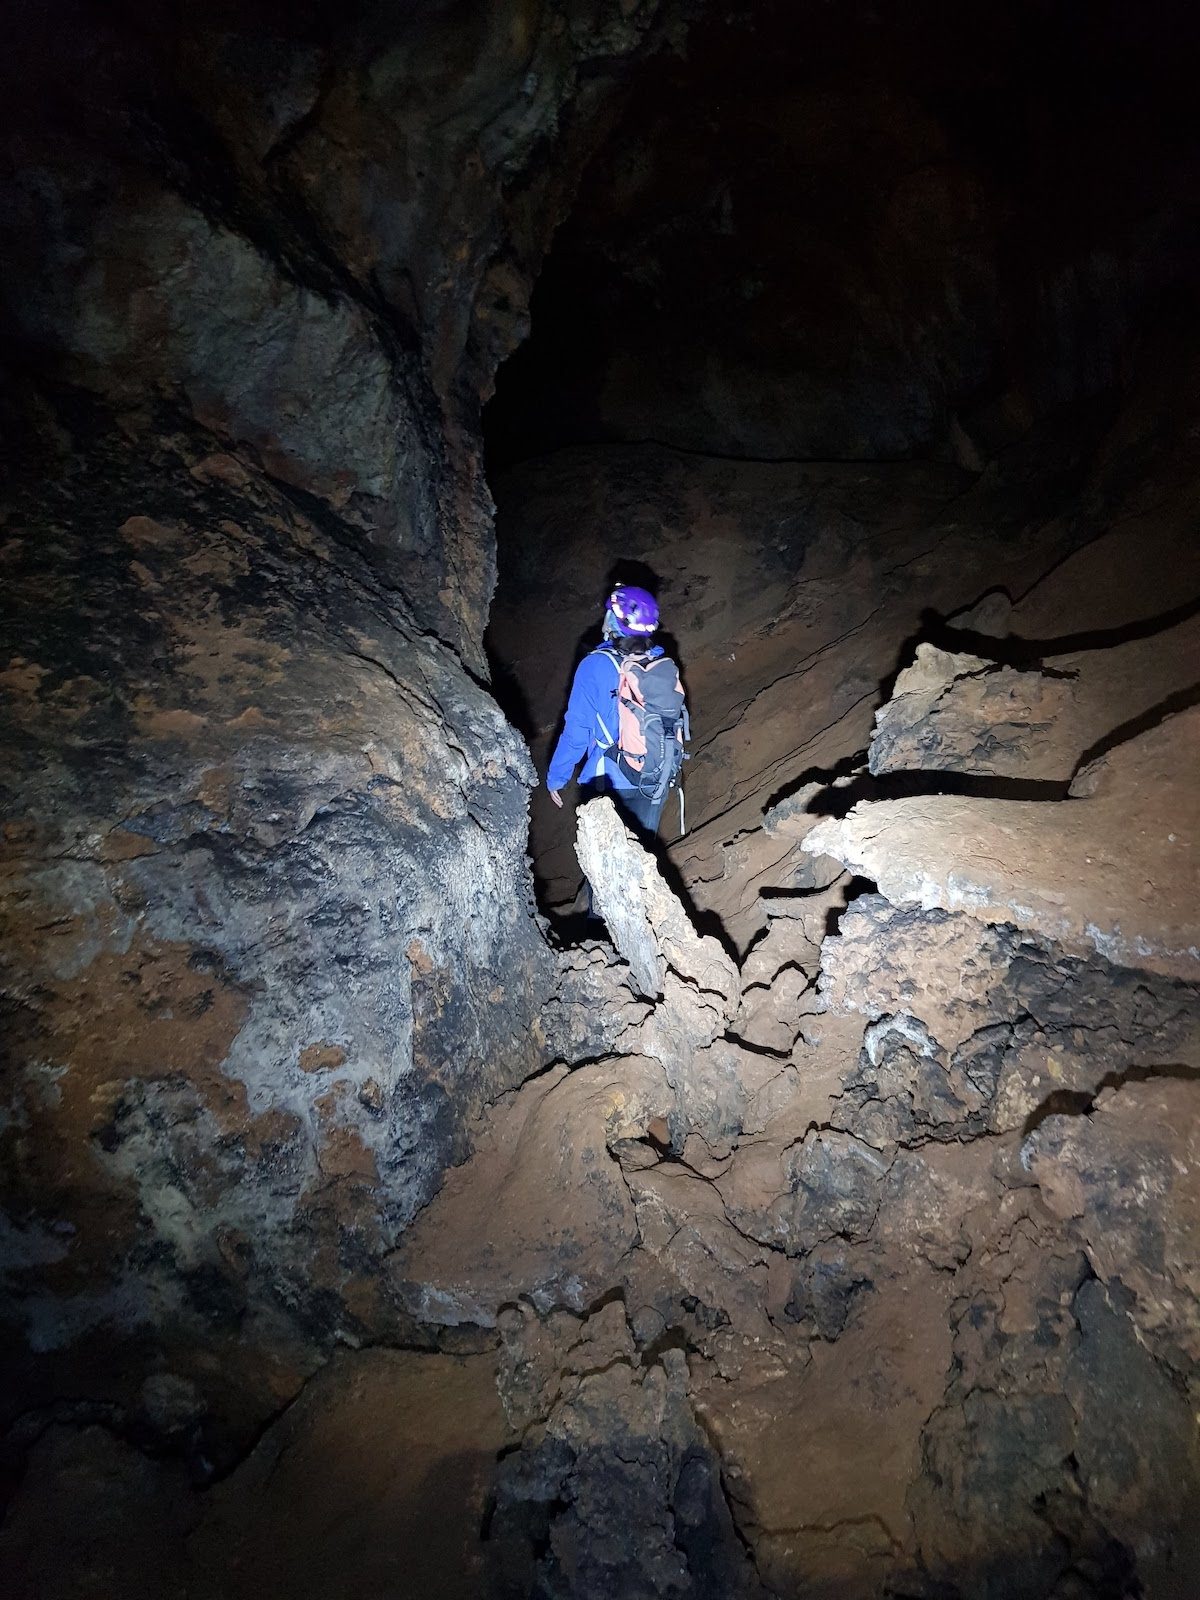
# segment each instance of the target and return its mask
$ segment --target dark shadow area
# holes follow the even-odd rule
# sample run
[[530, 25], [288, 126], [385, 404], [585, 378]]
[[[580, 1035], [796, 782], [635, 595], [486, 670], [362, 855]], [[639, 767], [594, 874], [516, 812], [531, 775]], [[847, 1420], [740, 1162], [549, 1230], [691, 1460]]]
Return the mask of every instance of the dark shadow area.
[[764, 807], [764, 817], [777, 808], [785, 806], [786, 802], [805, 788], [815, 783], [831, 786], [838, 780], [851, 779], [860, 773], [867, 761], [868, 751], [865, 747], [843, 758], [831, 767], [809, 767], [796, 778], [783, 785], [769, 796]]
[[922, 617], [922, 628], [915, 642], [929, 642], [948, 652], [970, 654], [1023, 671], [1042, 671], [1046, 658], [1090, 650], [1100, 650], [1152, 637], [1200, 615], [1200, 596], [1195, 596], [1165, 611], [1118, 626], [1088, 630], [1037, 639], [1026, 639], [1013, 635], [1002, 637], [956, 628], [953, 623], [930, 611]]
[[535, 731], [532, 713], [526, 693], [517, 674], [493, 652], [489, 651], [490, 691], [508, 721], [522, 736], [528, 745], [531, 741]]
[[830, 787], [813, 797], [805, 809], [818, 816], [841, 818], [855, 805], [864, 801], [898, 800], [926, 796], [954, 796], [992, 800], [1050, 802], [1068, 799], [1069, 781], [1024, 779], [928, 769], [885, 774], [880, 776], [864, 773], [849, 783]]
[[825, 924], [825, 937], [832, 937], [838, 933], [842, 919], [850, 906], [854, 901], [863, 896], [878, 893], [877, 885], [871, 880], [860, 876], [853, 876], [842, 886], [841, 893], [842, 897], [841, 904], [828, 908]]
[[628, 585], [644, 588], [657, 599], [661, 586], [661, 581], [657, 572], [646, 563], [623, 556], [615, 561], [606, 578], [604, 596], [601, 597], [601, 610], [605, 599], [615, 586]]
[[1200, 683], [1175, 692], [1156, 705], [1115, 728], [1082, 753], [1075, 767], [1076, 775], [1089, 765], [1119, 746], [1159, 725], [1169, 717], [1200, 703]]
[[[1069, 799], [1070, 780], [1025, 779], [927, 769], [876, 775], [857, 769], [849, 779], [835, 771], [809, 770], [800, 780], [783, 788], [770, 801], [763, 815], [786, 805], [789, 798], [817, 781], [827, 785], [808, 799], [801, 814], [841, 819], [858, 803], [931, 796], [953, 796], [1011, 801], [1054, 802]], [[861, 765], [862, 756], [855, 756], [840, 765]]]
[[1133, 1066], [1123, 1071], [1106, 1074], [1093, 1091], [1055, 1090], [1031, 1112], [1022, 1126], [1021, 1136], [1024, 1141], [1051, 1116], [1090, 1116], [1099, 1097], [1107, 1090], [1118, 1090], [1129, 1084], [1149, 1082], [1158, 1079], [1200, 1081], [1200, 1067], [1183, 1063], [1170, 1063], [1162, 1065]]

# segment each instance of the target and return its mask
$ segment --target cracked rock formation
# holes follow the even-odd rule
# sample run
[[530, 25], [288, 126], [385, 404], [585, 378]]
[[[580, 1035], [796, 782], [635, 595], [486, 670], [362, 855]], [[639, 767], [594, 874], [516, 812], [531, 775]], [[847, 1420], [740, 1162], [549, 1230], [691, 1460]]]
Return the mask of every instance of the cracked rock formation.
[[[176, 8], [18, 0], [0, 69], [0, 1337], [0, 1592], [17, 1600], [399, 1600], [1195, 1600], [1200, 1562], [1200, 926], [1200, 567], [1194, 19], [1179, 7], [983, 1], [970, 8], [686, 0], [445, 0]], [[647, 848], [608, 797], [554, 808], [540, 783], [577, 654], [592, 642], [612, 583], [654, 586], [693, 709], [687, 832]], [[578, 914], [582, 872], [601, 920]]]
[[1072, 951], [1094, 949], [1115, 963], [1194, 980], [1200, 971], [1200, 798], [1194, 778], [1200, 756], [1200, 708], [1180, 712], [1097, 758], [1075, 777], [1068, 800], [1055, 804], [938, 795], [862, 804], [843, 820], [820, 823], [803, 841], [812, 854], [833, 856], [851, 870], [870, 879], [897, 905], [963, 911], [973, 918], [1034, 931]]
[[[76, 1347], [101, 1331], [159, 1349], [158, 1360], [211, 1388], [246, 1382], [236, 1369], [208, 1378], [194, 1364], [205, 1342], [293, 1347], [277, 1378], [261, 1372], [266, 1394], [312, 1362], [304, 1343], [396, 1326], [396, 1312], [361, 1275], [361, 1262], [393, 1242], [464, 1149], [466, 1120], [556, 1050], [530, 1023], [557, 985], [552, 959], [529, 915], [523, 851], [527, 757], [491, 701], [446, 650], [405, 620], [368, 568], [209, 436], [177, 431], [133, 457], [121, 437], [102, 432], [48, 502], [21, 494], [5, 562], [7, 768], [2, 779], [7, 1080], [4, 1156], [6, 1324], [29, 1345], [32, 1393], [65, 1380]], [[84, 587], [95, 619], [82, 631], [62, 627], [69, 594]], [[109, 1380], [116, 1395], [137, 1379], [127, 1351]], [[64, 414], [63, 426], [88, 426], [88, 409]]]

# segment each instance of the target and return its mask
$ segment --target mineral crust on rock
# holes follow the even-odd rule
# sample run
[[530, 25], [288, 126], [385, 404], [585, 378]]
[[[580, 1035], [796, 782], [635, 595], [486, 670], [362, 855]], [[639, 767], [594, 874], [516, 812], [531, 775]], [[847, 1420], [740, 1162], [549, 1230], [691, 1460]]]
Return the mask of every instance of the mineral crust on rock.
[[[166, 1358], [236, 1415], [299, 1379], [329, 1338], [398, 1324], [367, 1263], [391, 1246], [466, 1147], [466, 1125], [481, 1107], [561, 1052], [537, 1020], [559, 985], [558, 968], [530, 915], [524, 848], [528, 758], [492, 702], [447, 648], [418, 630], [327, 520], [303, 514], [269, 480], [223, 452], [212, 435], [179, 429], [134, 447], [88, 403], [61, 398], [61, 426], [88, 432], [49, 496], [16, 479], [4, 543], [3, 735], [11, 756], [0, 779], [5, 1080], [3, 1183], [7, 1331], [27, 1345], [24, 1405], [54, 1382], [69, 1387], [77, 1349], [100, 1334], [180, 1353]], [[275, 1375], [248, 1360], [211, 1371], [199, 1354], [209, 1342], [290, 1351]], [[114, 1398], [141, 1381], [129, 1354], [92, 1378]], [[87, 626], [64, 620], [86, 595]]]

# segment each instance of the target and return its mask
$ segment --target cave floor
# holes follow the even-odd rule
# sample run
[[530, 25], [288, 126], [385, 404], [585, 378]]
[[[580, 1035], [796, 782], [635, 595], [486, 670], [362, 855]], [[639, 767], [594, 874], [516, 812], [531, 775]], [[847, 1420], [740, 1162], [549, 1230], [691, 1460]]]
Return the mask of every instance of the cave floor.
[[[845, 835], [817, 852], [801, 848], [810, 827], [859, 800], [886, 831], [887, 806], [945, 799], [1019, 805], [1036, 841], [1043, 820], [1114, 783], [1125, 799], [1087, 848], [1120, 855], [1132, 794], [1154, 792], [1153, 829], [1189, 829], [1186, 771], [1194, 776], [1200, 548], [1178, 538], [1193, 508], [1191, 469], [1168, 448], [1149, 487], [1094, 445], [1048, 479], [1028, 461], [970, 483], [953, 467], [771, 467], [698, 461], [646, 447], [569, 451], [518, 472], [501, 497], [501, 518], [520, 518], [552, 606], [534, 652], [513, 596], [528, 574], [505, 576], [491, 646], [517, 689], [539, 768], [560, 712], [567, 667], [605, 580], [600, 523], [621, 516], [634, 560], [655, 549], [696, 712], [697, 746], [687, 783], [695, 830], [666, 842], [667, 882], [629, 840], [663, 994], [631, 994], [606, 943], [571, 951], [574, 1005], [615, 1005], [611, 1055], [542, 1073], [488, 1109], [461, 1164], [378, 1270], [428, 1335], [428, 1350], [343, 1349], [303, 1384], [237, 1463], [213, 1480], [184, 1445], [148, 1456], [97, 1419], [60, 1413], [37, 1435], [0, 1539], [12, 1594], [90, 1600], [111, 1596], [658, 1594], [962, 1597], [1186, 1597], [1200, 1562], [1195, 1429], [1197, 1171], [1191, 1078], [1200, 1025], [1194, 974], [1158, 955], [1150, 911], [1142, 966], [1067, 944], [1033, 911], [1022, 929], [959, 886], [872, 894]], [[574, 819], [552, 816], [536, 796], [532, 843], [546, 905], [572, 900]], [[921, 633], [938, 647], [896, 679]], [[557, 530], [569, 522], [580, 541], [556, 553]], [[1065, 867], [1055, 892], [1068, 904], [1077, 886]], [[1118, 758], [1142, 750], [1131, 781]]]

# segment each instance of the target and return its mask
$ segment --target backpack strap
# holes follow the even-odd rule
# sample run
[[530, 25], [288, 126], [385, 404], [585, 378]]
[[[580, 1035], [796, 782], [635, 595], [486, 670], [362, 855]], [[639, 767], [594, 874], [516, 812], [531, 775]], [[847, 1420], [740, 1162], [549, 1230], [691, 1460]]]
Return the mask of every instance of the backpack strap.
[[[602, 744], [597, 741], [600, 751], [600, 755], [597, 768], [597, 776], [603, 776], [605, 769], [605, 759], [608, 752], [616, 749], [618, 741], [615, 726], [617, 720], [615, 710], [610, 720], [614, 723], [614, 729], [610, 729], [604, 719], [597, 714], [597, 720], [601, 733], [607, 742]], [[616, 651], [602, 644], [589, 652], [589, 656], [599, 656], [611, 662], [617, 669], [617, 681], [612, 690], [613, 701], [617, 700], [621, 676], [621, 663]]]

